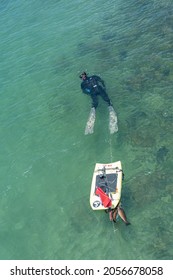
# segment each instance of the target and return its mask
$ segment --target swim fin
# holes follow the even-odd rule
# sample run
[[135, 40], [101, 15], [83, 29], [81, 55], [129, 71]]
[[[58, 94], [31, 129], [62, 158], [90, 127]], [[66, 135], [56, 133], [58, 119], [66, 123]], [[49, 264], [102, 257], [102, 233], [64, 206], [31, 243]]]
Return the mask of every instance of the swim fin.
[[94, 127], [96, 115], [96, 111], [94, 107], [92, 107], [90, 111], [90, 112], [86, 126], [85, 131], [85, 135], [90, 134], [92, 134], [94, 131]]
[[118, 122], [116, 113], [113, 107], [111, 106], [108, 107], [109, 111], [109, 126], [110, 134], [112, 134], [118, 131], [118, 126], [117, 122]]

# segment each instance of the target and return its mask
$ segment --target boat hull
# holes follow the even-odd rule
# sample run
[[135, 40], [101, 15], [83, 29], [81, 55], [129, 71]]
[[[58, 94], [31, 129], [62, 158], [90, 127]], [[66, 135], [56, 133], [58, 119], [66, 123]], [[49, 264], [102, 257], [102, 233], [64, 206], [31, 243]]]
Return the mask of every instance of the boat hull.
[[[123, 175], [121, 161], [116, 162], [104, 164], [100, 163], [96, 163], [94, 170], [93, 175], [91, 186], [90, 197], [90, 204], [92, 209], [95, 210], [105, 210], [109, 208], [114, 209], [119, 203], [121, 198], [122, 180], [122, 173]], [[110, 199], [111, 203], [107, 204], [107, 207], [101, 196], [103, 192], [103, 196], [105, 192], [105, 197]], [[98, 195], [98, 194], [100, 190], [100, 195]]]

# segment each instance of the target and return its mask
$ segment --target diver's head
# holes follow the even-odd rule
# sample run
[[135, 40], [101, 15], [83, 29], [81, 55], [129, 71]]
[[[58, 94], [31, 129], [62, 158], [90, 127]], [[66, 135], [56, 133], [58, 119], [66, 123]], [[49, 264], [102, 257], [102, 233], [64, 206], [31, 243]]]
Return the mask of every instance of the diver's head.
[[82, 72], [80, 76], [79, 77], [83, 80], [85, 80], [87, 77], [87, 73], [86, 72]]

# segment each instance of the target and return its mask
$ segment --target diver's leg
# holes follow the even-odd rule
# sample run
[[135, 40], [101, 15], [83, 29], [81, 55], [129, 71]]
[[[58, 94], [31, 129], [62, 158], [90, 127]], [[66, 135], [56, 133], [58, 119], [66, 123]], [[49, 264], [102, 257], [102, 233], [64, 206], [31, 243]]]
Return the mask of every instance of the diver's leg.
[[92, 101], [92, 107], [94, 107], [96, 109], [98, 106], [98, 96], [96, 94], [92, 94], [94, 95], [91, 95]]
[[102, 89], [101, 91], [100, 89], [100, 96], [102, 97], [104, 101], [108, 103], [108, 106], [112, 106], [112, 105], [111, 101], [106, 92]]

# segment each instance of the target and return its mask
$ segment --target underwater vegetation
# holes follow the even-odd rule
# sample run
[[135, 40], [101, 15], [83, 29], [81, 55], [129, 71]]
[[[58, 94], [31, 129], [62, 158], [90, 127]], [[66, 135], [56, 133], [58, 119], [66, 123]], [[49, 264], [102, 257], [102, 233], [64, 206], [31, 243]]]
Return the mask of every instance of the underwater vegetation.
[[[166, 167], [167, 160], [170, 160], [171, 149], [171, 132], [173, 129], [173, 121], [171, 101], [172, 97], [173, 63], [173, 51], [172, 47], [173, 41], [173, 4], [169, 1], [147, 1], [143, 0], [137, 1], [132, 0], [130, 3], [125, 3], [124, 8], [126, 16], [125, 26], [123, 27], [119, 24], [118, 20], [124, 22], [122, 18], [116, 17], [114, 11], [108, 12], [102, 16], [101, 21], [103, 28], [103, 32], [99, 31], [94, 26], [92, 30], [84, 30], [86, 40], [79, 40], [76, 44], [76, 48], [74, 54], [74, 59], [79, 60], [84, 59], [91, 62], [91, 72], [96, 66], [100, 73], [104, 73], [107, 71], [112, 74], [110, 87], [115, 89], [116, 93], [114, 97], [116, 107], [119, 111], [120, 125], [120, 130], [116, 140], [121, 145], [128, 146], [128, 149], [133, 151], [131, 162], [133, 167], [132, 173], [126, 183], [128, 191], [123, 192], [124, 201], [128, 202], [128, 216], [134, 227], [132, 212], [140, 226], [138, 238], [140, 246], [151, 259], [171, 259], [173, 253], [169, 249], [171, 242], [171, 235], [173, 226], [170, 222], [171, 210], [170, 204], [173, 198], [172, 186], [170, 182], [172, 176], [171, 169]], [[91, 214], [87, 214], [83, 208], [77, 207], [74, 214], [69, 212], [69, 227], [72, 232], [81, 236], [83, 235], [88, 224], [88, 220], [92, 224]], [[66, 104], [63, 100], [56, 105], [52, 103], [50, 108], [58, 119], [63, 119], [63, 115], [67, 112]], [[54, 69], [57, 74], [70, 66], [70, 62], [66, 56], [57, 59], [54, 65]], [[76, 222], [76, 216], [82, 216], [85, 223]], [[149, 239], [146, 245], [146, 235]], [[88, 233], [92, 226], [89, 227]], [[119, 92], [116, 91], [118, 87]]]
[[62, 55], [56, 58], [56, 56], [53, 61], [52, 70], [54, 73], [54, 74], [58, 75], [57, 74], [59, 75], [72, 68], [72, 63], [71, 59], [67, 56], [66, 55]]
[[157, 163], [162, 163], [166, 158], [167, 154], [169, 151], [165, 146], [161, 146], [163, 147], [159, 148], [156, 154], [156, 157]]
[[168, 229], [167, 224], [163, 219], [165, 217], [158, 217], [156, 218], [152, 218], [148, 219], [149, 227], [153, 228], [155, 229], [155, 233], [153, 236], [145, 246], [143, 249], [149, 257], [147, 258], [152, 259], [161, 259], [170, 260], [173, 258], [173, 254], [171, 251], [172, 237], [171, 239], [172, 232]]
[[[165, 162], [156, 169], [147, 173], [140, 171], [133, 177], [124, 182], [126, 190], [123, 194], [124, 201], [128, 201], [128, 215], [132, 223], [137, 236], [136, 241], [138, 245], [147, 257], [147, 259], [173, 259], [173, 253], [171, 247], [172, 242], [173, 224], [171, 219], [173, 208], [172, 209], [173, 192], [171, 176], [172, 172], [173, 171], [163, 168], [166, 167]], [[156, 159], [161, 157], [165, 158], [168, 152], [166, 147], [161, 147], [156, 153]], [[128, 233], [122, 232], [123, 236], [128, 240]], [[136, 218], [133, 220], [133, 215]]]

